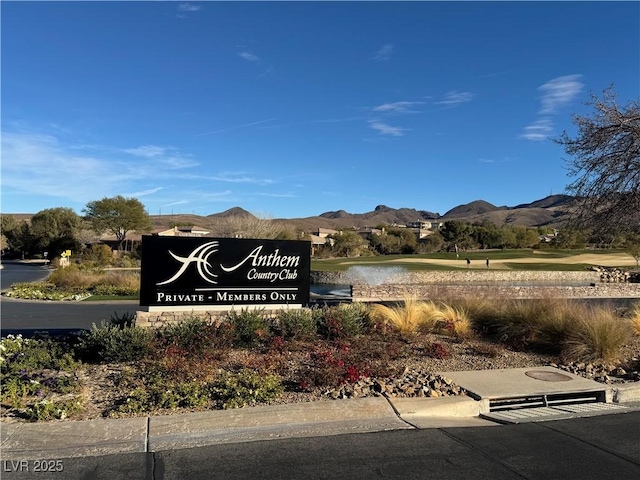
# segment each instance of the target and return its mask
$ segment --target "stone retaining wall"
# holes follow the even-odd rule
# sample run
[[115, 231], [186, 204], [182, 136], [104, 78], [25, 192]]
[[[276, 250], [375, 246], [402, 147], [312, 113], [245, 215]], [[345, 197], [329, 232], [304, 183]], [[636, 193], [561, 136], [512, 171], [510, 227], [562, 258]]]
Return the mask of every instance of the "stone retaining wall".
[[[444, 284], [500, 282], [520, 283], [529, 282], [579, 284], [587, 285], [601, 281], [600, 273], [596, 271], [523, 271], [489, 270], [474, 270], [439, 271], [407, 272], [390, 273], [388, 276], [378, 275], [356, 274], [349, 271], [341, 272], [311, 272], [311, 282], [319, 284], [348, 284], [377, 283], [375, 277], [384, 277], [383, 281], [378, 283], [402, 285], [407, 284]], [[385, 267], [371, 267], [371, 273], [383, 271]]]
[[544, 298], [556, 297], [569, 298], [640, 298], [640, 284], [608, 284], [598, 283], [591, 286], [543, 286], [483, 285], [463, 285], [413, 284], [371, 285], [359, 284], [353, 285], [352, 290], [353, 301], [385, 301], [402, 299], [405, 294], [414, 295], [419, 298], [426, 299], [432, 298], [465, 297]]

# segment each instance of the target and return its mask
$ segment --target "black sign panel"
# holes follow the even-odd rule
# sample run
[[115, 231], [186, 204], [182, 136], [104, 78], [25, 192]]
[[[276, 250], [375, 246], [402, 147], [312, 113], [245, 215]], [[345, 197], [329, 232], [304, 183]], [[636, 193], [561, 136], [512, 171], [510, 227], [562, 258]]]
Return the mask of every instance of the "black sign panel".
[[202, 238], [143, 236], [142, 245], [140, 306], [168, 306], [241, 305], [262, 304], [306, 304], [309, 300], [311, 242], [298, 241], [216, 238]]

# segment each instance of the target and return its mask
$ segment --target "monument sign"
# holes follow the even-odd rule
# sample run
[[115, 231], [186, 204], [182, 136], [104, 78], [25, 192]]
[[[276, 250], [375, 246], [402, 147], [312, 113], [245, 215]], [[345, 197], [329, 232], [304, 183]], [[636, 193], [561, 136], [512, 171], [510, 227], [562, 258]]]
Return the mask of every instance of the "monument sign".
[[156, 310], [163, 307], [184, 307], [191, 310], [195, 307], [245, 305], [301, 305], [309, 303], [310, 265], [311, 244], [307, 241], [263, 240], [251, 239], [143, 236], [142, 243], [140, 305]]

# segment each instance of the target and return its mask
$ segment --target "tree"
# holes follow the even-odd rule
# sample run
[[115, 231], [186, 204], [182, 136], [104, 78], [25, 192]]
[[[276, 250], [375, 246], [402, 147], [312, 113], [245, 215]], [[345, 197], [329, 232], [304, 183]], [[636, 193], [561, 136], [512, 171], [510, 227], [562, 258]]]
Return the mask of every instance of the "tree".
[[266, 239], [281, 239], [288, 234], [284, 233], [285, 228], [282, 225], [267, 215], [239, 214], [216, 219], [210, 226], [214, 236], [225, 238], [243, 238]]
[[138, 200], [134, 198], [126, 198], [121, 196], [117, 196], [112, 198], [104, 198], [100, 200], [89, 202], [83, 211], [86, 215], [86, 219], [91, 223], [94, 230], [98, 235], [107, 231], [115, 235], [118, 242], [119, 249], [121, 249], [127, 233], [131, 231], [146, 232], [151, 231], [151, 223], [149, 215], [146, 212], [143, 204]]
[[511, 228], [515, 235], [516, 245], [517, 248], [532, 248], [536, 246], [540, 243], [539, 235], [536, 229], [524, 227], [525, 226], [515, 226]]
[[351, 230], [344, 230], [328, 237], [334, 241], [332, 248], [332, 250], [337, 256], [354, 257], [360, 256], [364, 253], [367, 253], [369, 244], [357, 233]]
[[471, 236], [472, 232], [471, 224], [456, 220], [445, 221], [440, 232], [448, 246], [449, 247], [457, 246], [464, 249], [473, 246], [474, 242]]
[[565, 131], [555, 142], [563, 146], [566, 153], [572, 157], [567, 162], [569, 175], [577, 178], [567, 187], [568, 191], [577, 197], [578, 206], [571, 219], [573, 227], [600, 230], [628, 231], [640, 233], [640, 154], [640, 100], [632, 101], [622, 108], [618, 106], [613, 88], [609, 86], [600, 98], [592, 94], [591, 99], [587, 104], [596, 110], [589, 116], [574, 115], [573, 121], [578, 130], [576, 137], [572, 138]]
[[5, 237], [7, 242], [5, 248], [14, 253], [15, 254], [19, 254], [24, 258], [25, 254], [30, 254], [33, 248], [34, 240], [31, 234], [29, 225], [25, 220], [17, 221], [12, 215], [3, 215], [1, 218], [1, 232]]
[[82, 218], [69, 208], [58, 207], [58, 208], [45, 209], [35, 214], [31, 219], [30, 232], [34, 240], [33, 246], [38, 253], [48, 251], [50, 258], [56, 257], [66, 250], [73, 250], [77, 252], [81, 247], [77, 237], [82, 227]]
[[444, 240], [442, 236], [439, 231], [436, 231], [431, 234], [419, 240], [418, 245], [418, 253], [431, 253], [439, 251], [444, 245]]
[[408, 254], [415, 253], [417, 249], [417, 239], [413, 230], [408, 228], [392, 227], [384, 227], [384, 232], [378, 235], [371, 235], [369, 241], [371, 246], [379, 253], [384, 255], [389, 254]]
[[640, 235], [631, 235], [626, 238], [625, 246], [630, 255], [633, 257], [636, 263], [636, 269], [640, 269]]
[[482, 249], [500, 247], [500, 231], [496, 225], [489, 221], [486, 220], [479, 224], [474, 224], [472, 227], [472, 236]]

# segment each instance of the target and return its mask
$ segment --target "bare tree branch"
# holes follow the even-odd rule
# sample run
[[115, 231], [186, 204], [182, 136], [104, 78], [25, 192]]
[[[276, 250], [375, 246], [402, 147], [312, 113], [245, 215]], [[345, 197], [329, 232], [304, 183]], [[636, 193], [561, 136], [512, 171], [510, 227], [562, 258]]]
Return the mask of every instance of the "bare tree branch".
[[595, 111], [589, 116], [574, 115], [573, 122], [578, 128], [577, 136], [573, 139], [565, 132], [554, 141], [563, 146], [566, 153], [573, 158], [565, 161], [569, 176], [576, 178], [567, 186], [567, 191], [578, 198], [577, 207], [571, 217], [571, 223], [578, 228], [587, 228], [596, 231], [610, 230], [640, 232], [640, 100], [632, 101], [622, 108], [618, 106], [613, 88], [609, 86], [600, 98], [592, 94], [588, 105], [593, 107]]

